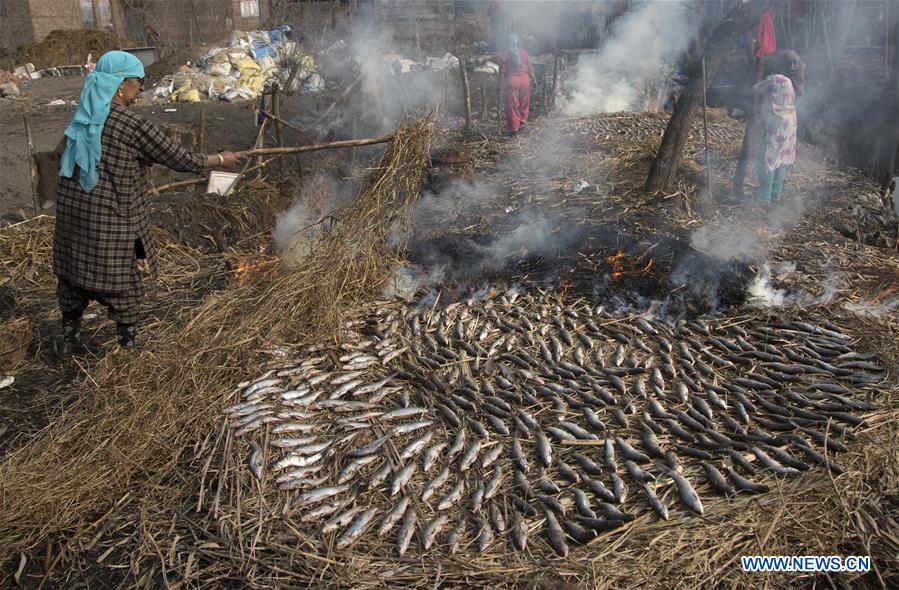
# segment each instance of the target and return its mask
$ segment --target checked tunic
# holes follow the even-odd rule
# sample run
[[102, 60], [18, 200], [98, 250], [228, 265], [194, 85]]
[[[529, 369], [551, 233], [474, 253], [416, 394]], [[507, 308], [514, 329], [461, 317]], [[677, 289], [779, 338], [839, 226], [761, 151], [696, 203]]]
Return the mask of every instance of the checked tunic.
[[[113, 102], [102, 133], [102, 154], [99, 166], [99, 181], [90, 193], [85, 193], [79, 183], [77, 169], [73, 178], [60, 177], [58, 189], [53, 254], [54, 271], [60, 281], [60, 291], [75, 289], [86, 293], [104, 295], [108, 299], [139, 304], [143, 296], [143, 288], [137, 262], [138, 258], [146, 258], [152, 278], [156, 278], [156, 261], [147, 205], [148, 182], [147, 175], [152, 164], [158, 163], [178, 171], [199, 173], [206, 169], [207, 155], [188, 151], [144, 118]], [[72, 308], [71, 300], [66, 306], [60, 293], [60, 305]]]

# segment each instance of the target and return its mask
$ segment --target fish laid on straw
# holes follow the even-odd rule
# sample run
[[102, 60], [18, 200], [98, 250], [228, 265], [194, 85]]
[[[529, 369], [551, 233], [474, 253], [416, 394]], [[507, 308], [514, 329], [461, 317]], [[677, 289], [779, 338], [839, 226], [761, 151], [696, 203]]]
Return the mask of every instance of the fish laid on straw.
[[[703, 497], [767, 492], [775, 478], [791, 478], [814, 468], [843, 473], [837, 454], [846, 451], [866, 413], [877, 408], [877, 393], [886, 373], [873, 356], [856, 352], [840, 327], [823, 320], [743, 325], [726, 319], [673, 322], [613, 315], [580, 301], [565, 304], [556, 294], [510, 292], [435, 309], [385, 301], [367, 319], [350, 321], [342, 347], [312, 346], [288, 363], [279, 364], [239, 388], [239, 402], [227, 409], [229, 426], [243, 438], [270, 444], [269, 463], [255, 475], [292, 494], [289, 504], [302, 512], [317, 510], [320, 502], [343, 499], [368, 508], [361, 516], [349, 508], [344, 519], [300, 518], [324, 534], [338, 534], [338, 548], [358, 542], [373, 521], [380, 536], [390, 538], [402, 515], [412, 511], [421, 526], [419, 550], [449, 548], [450, 534], [463, 537], [460, 547], [482, 552], [527, 546], [527, 534], [542, 530], [553, 551], [566, 556], [570, 543], [584, 544], [649, 512], [664, 520], [705, 513]], [[408, 534], [399, 534], [396, 553], [410, 551]], [[461, 518], [469, 523], [459, 534], [446, 524]], [[517, 523], [515, 536], [506, 536], [507, 522]]]

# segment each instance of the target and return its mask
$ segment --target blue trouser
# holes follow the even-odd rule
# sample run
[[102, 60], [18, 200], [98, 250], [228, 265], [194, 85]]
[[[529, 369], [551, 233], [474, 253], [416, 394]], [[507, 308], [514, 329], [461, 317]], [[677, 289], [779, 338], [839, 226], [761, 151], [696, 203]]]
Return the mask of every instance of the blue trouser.
[[758, 196], [759, 200], [765, 203], [771, 203], [772, 197], [777, 198], [782, 194], [784, 186], [785, 178], [789, 166], [782, 166], [773, 171], [769, 170], [766, 165], [762, 163], [759, 170], [759, 191]]

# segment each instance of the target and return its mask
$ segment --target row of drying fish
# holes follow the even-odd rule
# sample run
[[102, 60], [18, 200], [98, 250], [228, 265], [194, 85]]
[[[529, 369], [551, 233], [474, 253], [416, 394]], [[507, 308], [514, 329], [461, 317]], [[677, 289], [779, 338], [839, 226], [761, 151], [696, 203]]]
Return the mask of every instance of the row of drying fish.
[[648, 510], [667, 520], [673, 500], [694, 513], [703, 514], [702, 495], [767, 491], [766, 475], [790, 477], [817, 466], [841, 472], [834, 454], [845, 450], [861, 411], [868, 410], [883, 372], [871, 356], [856, 352], [837, 326], [821, 321], [764, 325], [725, 319], [672, 322], [614, 315], [581, 302], [566, 304], [553, 295], [509, 292], [489, 299], [416, 309], [395, 301], [374, 307], [368, 319], [349, 322], [343, 347], [313, 346], [239, 387], [240, 401], [226, 411], [234, 434], [250, 441], [249, 467], [255, 476], [290, 493], [290, 515], [328, 535], [335, 534], [337, 548], [347, 547], [373, 529], [378, 539], [393, 537], [398, 553], [405, 554], [417, 536], [420, 547], [486, 551], [503, 541], [523, 550], [533, 533], [542, 529], [552, 549], [564, 556], [570, 542], [584, 543]]
[[[572, 120], [569, 132], [573, 135], [581, 135], [599, 139], [622, 138], [638, 141], [661, 137], [667, 124], [667, 119], [657, 115], [642, 113], [616, 113], [606, 115]], [[742, 141], [742, 130], [735, 126], [710, 123], [708, 127], [709, 141], [732, 143]], [[694, 137], [703, 138], [704, 131], [701, 120], [693, 123], [691, 132]]]

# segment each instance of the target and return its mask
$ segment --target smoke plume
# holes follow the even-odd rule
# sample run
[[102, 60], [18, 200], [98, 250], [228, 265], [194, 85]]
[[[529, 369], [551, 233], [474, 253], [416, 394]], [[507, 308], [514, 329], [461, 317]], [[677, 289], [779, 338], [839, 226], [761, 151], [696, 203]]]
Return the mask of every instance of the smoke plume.
[[570, 95], [562, 106], [563, 113], [573, 116], [583, 116], [599, 113], [633, 110], [638, 107], [640, 97], [647, 82], [658, 77], [665, 64], [669, 66], [679, 59], [690, 43], [693, 33], [689, 21], [687, 10], [680, 1], [645, 2], [633, 12], [616, 21], [609, 37], [595, 54], [580, 57], [570, 84]]

